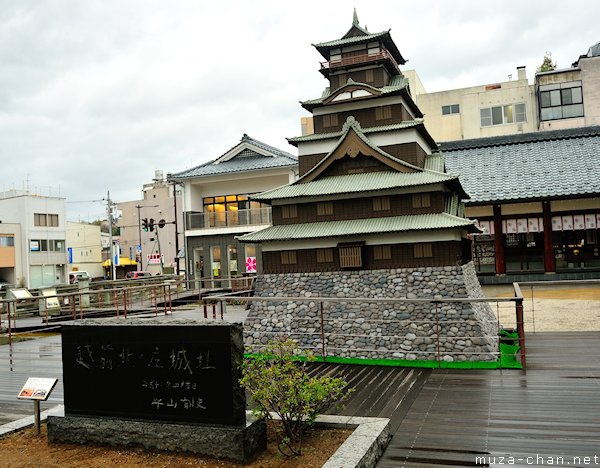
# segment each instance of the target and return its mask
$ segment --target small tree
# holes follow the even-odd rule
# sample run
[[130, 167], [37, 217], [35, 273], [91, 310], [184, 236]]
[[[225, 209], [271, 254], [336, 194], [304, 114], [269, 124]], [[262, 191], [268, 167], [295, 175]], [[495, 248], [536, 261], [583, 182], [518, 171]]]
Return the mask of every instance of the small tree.
[[546, 52], [544, 56], [542, 64], [538, 67], [538, 72], [544, 72], [556, 70], [557, 65], [556, 61], [553, 64], [551, 56], [551, 52]]
[[[301, 455], [303, 434], [313, 425], [318, 414], [345, 397], [351, 392], [346, 381], [339, 377], [311, 377], [306, 371], [306, 364], [299, 356], [300, 351], [295, 341], [274, 339], [267, 343], [266, 355], [245, 361], [242, 370], [243, 377], [240, 381], [249, 393], [256, 406], [254, 412], [259, 418], [272, 419], [272, 412], [279, 416], [281, 423], [278, 427], [278, 449], [285, 457]], [[307, 360], [315, 360], [313, 353], [308, 353]]]

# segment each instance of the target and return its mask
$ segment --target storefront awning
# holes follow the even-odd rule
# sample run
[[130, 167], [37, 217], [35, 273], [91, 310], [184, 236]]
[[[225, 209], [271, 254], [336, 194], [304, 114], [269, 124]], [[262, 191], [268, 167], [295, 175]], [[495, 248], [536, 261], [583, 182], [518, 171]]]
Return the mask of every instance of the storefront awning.
[[[120, 257], [119, 261], [119, 265], [117, 265], [117, 267], [122, 266], [135, 266], [137, 265], [136, 261], [126, 257]], [[111, 266], [112, 263], [110, 259], [106, 260], [102, 264], [103, 267], [107, 267]]]

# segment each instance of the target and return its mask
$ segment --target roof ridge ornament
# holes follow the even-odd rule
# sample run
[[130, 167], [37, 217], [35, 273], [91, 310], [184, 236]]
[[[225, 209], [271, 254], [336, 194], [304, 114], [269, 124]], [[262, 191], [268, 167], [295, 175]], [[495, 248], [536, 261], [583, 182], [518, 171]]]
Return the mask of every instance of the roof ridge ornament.
[[363, 131], [361, 127], [360, 122], [358, 122], [354, 116], [351, 115], [347, 117], [346, 121], [343, 125], [342, 130], [343, 132], [347, 132], [350, 128], [352, 128], [359, 131]]
[[353, 18], [352, 25], [355, 26], [359, 26], [359, 22], [355, 6], [353, 12]]

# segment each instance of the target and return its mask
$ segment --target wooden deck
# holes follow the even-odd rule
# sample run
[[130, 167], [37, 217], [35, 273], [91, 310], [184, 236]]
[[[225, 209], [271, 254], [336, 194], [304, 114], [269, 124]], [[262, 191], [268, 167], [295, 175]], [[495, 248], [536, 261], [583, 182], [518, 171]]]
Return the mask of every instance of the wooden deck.
[[554, 465], [579, 466], [575, 457], [595, 457], [600, 465], [600, 332], [579, 332], [574, 333], [541, 333], [528, 335], [528, 370], [473, 371], [459, 370], [434, 370], [406, 415], [377, 467], [472, 466], [485, 465], [479, 457], [484, 457], [487, 463], [501, 465], [501, 456], [507, 465], [511, 455], [518, 466], [541, 466], [541, 462], [527, 463], [541, 456], [548, 463], [549, 458]]

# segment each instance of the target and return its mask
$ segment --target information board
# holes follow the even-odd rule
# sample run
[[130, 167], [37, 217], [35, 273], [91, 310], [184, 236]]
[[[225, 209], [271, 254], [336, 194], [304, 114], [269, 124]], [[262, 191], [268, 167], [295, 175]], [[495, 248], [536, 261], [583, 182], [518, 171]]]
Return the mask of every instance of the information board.
[[33, 378], [28, 378], [28, 379], [23, 387], [20, 391], [17, 397], [19, 399], [35, 400], [46, 401], [58, 381], [56, 378]]
[[63, 370], [65, 415], [103, 416], [174, 422], [235, 424], [245, 422], [245, 396], [239, 385], [240, 370], [243, 348], [238, 345], [236, 363], [232, 365], [232, 335], [240, 335], [235, 341], [241, 344], [241, 325], [212, 326], [136, 325], [123, 326], [83, 325], [66, 325], [62, 327]]

